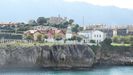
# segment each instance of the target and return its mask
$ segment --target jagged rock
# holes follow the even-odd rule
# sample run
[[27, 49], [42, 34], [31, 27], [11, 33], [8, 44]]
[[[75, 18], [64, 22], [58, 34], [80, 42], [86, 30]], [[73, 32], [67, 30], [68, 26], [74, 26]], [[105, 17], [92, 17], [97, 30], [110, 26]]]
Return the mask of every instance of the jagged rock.
[[96, 64], [101, 65], [105, 65], [107, 66], [110, 65], [108, 66], [112, 65], [110, 66], [115, 65], [133, 65], [133, 47], [111, 47], [113, 48], [102, 49], [101, 47], [101, 50], [96, 50], [98, 51], [94, 54], [96, 54], [96, 58], [97, 60]]
[[88, 67], [92, 66], [92, 63], [93, 65], [95, 55], [91, 49], [86, 45], [55, 45], [46, 49], [45, 47], [42, 47], [42, 50], [43, 54], [41, 54], [43, 61], [41, 61], [41, 65], [42, 63], [44, 67], [65, 67], [69, 68], [76, 67]]
[[0, 67], [10, 67], [8, 66], [17, 67], [32, 67], [36, 66], [41, 67], [51, 67], [68, 68], [73, 68], [78, 67], [76, 68], [80, 67], [78, 68], [91, 67], [93, 65], [95, 56], [94, 52], [86, 45], [56, 45], [52, 46], [43, 46], [27, 47], [11, 47], [9, 46], [5, 48], [0, 48]]

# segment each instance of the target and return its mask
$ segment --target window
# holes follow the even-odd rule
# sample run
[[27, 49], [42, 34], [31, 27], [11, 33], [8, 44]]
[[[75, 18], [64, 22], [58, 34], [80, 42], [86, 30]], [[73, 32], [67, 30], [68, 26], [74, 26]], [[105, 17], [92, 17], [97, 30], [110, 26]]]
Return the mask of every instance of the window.
[[101, 35], [98, 36], [101, 37]]
[[97, 42], [98, 44], [98, 39]]

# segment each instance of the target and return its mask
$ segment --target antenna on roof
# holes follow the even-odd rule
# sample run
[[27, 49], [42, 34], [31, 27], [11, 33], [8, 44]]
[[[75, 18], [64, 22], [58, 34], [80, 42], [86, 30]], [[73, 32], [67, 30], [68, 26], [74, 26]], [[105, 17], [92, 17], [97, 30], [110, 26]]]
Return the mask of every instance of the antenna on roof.
[[58, 17], [60, 17], [60, 14], [58, 14]]
[[84, 15], [83, 17], [83, 27], [84, 25]]

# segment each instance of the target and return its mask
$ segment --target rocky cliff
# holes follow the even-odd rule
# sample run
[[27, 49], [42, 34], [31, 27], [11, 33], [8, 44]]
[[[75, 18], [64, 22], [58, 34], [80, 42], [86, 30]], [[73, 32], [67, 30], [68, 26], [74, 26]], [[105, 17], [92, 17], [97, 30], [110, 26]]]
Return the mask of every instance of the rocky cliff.
[[96, 59], [96, 60], [95, 64], [98, 65], [96, 64], [101, 65], [112, 65], [110, 66], [115, 65], [133, 65], [133, 47], [103, 47], [105, 48], [101, 48], [95, 49]]
[[0, 68], [7, 67], [36, 67], [53, 68], [88, 68], [93, 66], [102, 65], [133, 65], [133, 47], [107, 47], [101, 48], [103, 47], [93, 48], [91, 46], [91, 48], [87, 45], [63, 45], [43, 46], [25, 47], [15, 47], [8, 45], [6, 46], [8, 47], [3, 47], [5, 48], [0, 47]]
[[0, 67], [35, 67], [33, 66], [40, 67], [57, 67], [61, 68], [59, 67], [66, 68], [74, 68], [91, 67], [93, 64], [95, 59], [95, 55], [93, 51], [88, 47], [90, 46], [84, 45], [55, 45], [51, 46], [42, 46], [26, 47], [16, 47], [8, 46], [4, 48], [0, 48]]

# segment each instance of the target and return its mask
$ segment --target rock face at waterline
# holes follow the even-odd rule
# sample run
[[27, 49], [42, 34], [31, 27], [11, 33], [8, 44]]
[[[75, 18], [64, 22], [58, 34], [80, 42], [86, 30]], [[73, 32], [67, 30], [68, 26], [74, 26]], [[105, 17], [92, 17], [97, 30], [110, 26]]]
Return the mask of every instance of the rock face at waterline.
[[117, 66], [122, 65], [133, 65], [133, 47], [124, 47], [120, 46], [122, 47], [112, 47], [100, 48], [95, 50], [96, 60], [96, 62], [95, 63], [99, 65], [108, 65], [106, 66], [110, 65], [108, 66], [113, 65], [119, 65]]
[[0, 67], [31, 67], [37, 66], [38, 67], [51, 67], [72, 68], [76, 68], [80, 67], [78, 68], [91, 67], [93, 65], [95, 56], [94, 52], [86, 45], [55, 45], [53, 46], [43, 46], [27, 47], [16, 47], [8, 46], [5, 48], [0, 48]]

